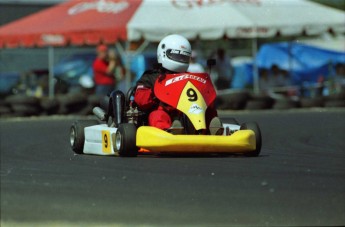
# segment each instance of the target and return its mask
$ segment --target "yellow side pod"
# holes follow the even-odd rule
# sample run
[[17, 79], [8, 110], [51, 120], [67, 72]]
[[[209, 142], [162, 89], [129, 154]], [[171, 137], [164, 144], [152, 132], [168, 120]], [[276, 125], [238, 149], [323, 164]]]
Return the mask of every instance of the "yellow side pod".
[[209, 153], [243, 153], [255, 150], [256, 148], [256, 141], [254, 132], [251, 130], [239, 130], [229, 136], [200, 135], [173, 135], [167, 132], [154, 127], [146, 126], [142, 126], [137, 129], [136, 144], [137, 146], [151, 151], [161, 153], [170, 152], [184, 153], [182, 152]]

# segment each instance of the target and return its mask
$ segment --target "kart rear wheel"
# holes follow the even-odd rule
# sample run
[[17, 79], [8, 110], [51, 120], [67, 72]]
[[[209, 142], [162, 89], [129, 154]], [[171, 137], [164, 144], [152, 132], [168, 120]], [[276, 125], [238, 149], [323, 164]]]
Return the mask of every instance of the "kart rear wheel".
[[136, 146], [136, 133], [137, 129], [135, 125], [130, 123], [122, 123], [124, 124], [120, 124], [117, 130], [115, 140], [115, 146], [120, 156], [125, 157], [133, 157], [137, 156], [138, 152], [138, 148]]
[[78, 154], [83, 154], [84, 143], [85, 141], [84, 128], [87, 127], [99, 124], [97, 120], [76, 120], [72, 125], [70, 129], [70, 141], [71, 147], [74, 152]]
[[240, 129], [241, 130], [246, 130], [248, 129], [254, 131], [256, 140], [256, 149], [253, 151], [245, 153], [245, 156], [255, 157], [259, 156], [261, 150], [262, 142], [261, 131], [257, 123], [255, 122], [249, 122], [241, 124]]

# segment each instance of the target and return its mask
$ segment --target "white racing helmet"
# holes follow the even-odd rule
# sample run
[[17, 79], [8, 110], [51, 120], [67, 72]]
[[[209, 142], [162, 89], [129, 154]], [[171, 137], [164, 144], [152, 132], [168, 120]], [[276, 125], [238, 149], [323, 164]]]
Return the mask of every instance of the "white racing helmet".
[[189, 66], [190, 59], [192, 51], [191, 46], [188, 40], [180, 35], [174, 34], [165, 37], [161, 41], [158, 46], [157, 51], [157, 57], [158, 63], [162, 64], [162, 67], [171, 71], [176, 72], [186, 72]]

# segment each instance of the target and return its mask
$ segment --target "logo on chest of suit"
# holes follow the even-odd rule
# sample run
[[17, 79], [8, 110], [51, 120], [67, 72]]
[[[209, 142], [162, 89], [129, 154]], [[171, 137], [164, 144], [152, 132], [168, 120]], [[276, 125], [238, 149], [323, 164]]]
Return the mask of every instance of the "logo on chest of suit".
[[198, 76], [187, 74], [182, 74], [184, 75], [177, 76], [166, 81], [165, 86], [167, 86], [176, 82], [177, 82], [188, 79], [195, 80], [204, 84], [206, 84], [206, 80]]

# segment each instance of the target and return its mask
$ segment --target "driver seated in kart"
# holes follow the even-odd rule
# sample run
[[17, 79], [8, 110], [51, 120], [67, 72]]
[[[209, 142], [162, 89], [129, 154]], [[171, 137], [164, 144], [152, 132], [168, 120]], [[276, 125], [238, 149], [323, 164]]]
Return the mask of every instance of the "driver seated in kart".
[[[183, 128], [183, 127], [179, 119], [179, 111], [170, 106], [160, 102], [154, 95], [154, 85], [156, 80], [166, 74], [182, 73], [186, 72], [189, 66], [192, 50], [189, 41], [181, 35], [173, 34], [174, 35], [169, 35], [162, 39], [157, 48], [157, 59], [159, 64], [159, 68], [146, 71], [136, 83], [136, 89], [134, 97], [134, 100], [140, 110], [144, 111], [149, 113], [148, 118], [148, 125], [164, 130]], [[220, 120], [217, 116], [217, 112], [213, 104], [207, 109], [206, 116], [206, 125], [209, 126], [210, 134], [215, 135], [221, 135], [223, 132], [222, 124]]]

